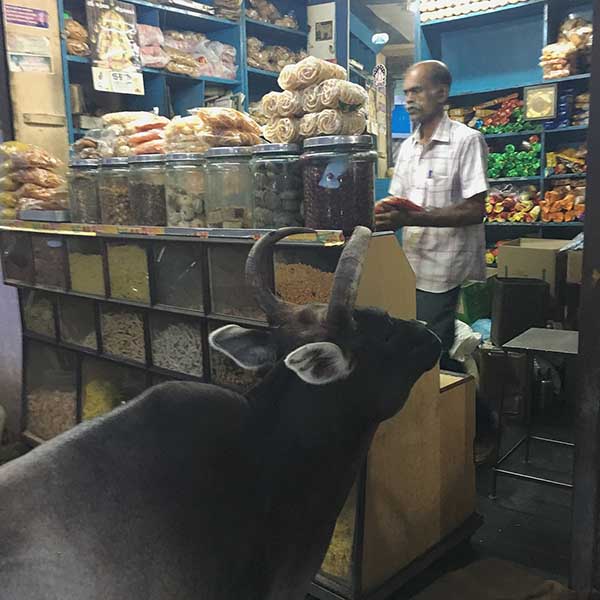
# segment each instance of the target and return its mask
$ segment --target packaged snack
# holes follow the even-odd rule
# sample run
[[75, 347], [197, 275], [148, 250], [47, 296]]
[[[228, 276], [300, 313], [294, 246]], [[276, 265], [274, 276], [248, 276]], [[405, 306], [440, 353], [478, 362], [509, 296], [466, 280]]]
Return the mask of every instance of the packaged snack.
[[31, 183], [41, 187], [50, 188], [57, 188], [67, 182], [62, 177], [51, 171], [45, 169], [34, 167], [36, 168], [23, 169], [13, 172], [11, 176], [13, 180], [23, 184], [27, 183]]
[[24, 169], [32, 167], [39, 167], [45, 169], [59, 169], [63, 167], [63, 163], [45, 150], [36, 146], [14, 141], [10, 141], [0, 144], [0, 160], [10, 160], [12, 164], [12, 169]]
[[162, 30], [158, 27], [138, 23], [137, 27], [139, 47], [156, 46], [162, 46], [165, 42], [164, 36]]

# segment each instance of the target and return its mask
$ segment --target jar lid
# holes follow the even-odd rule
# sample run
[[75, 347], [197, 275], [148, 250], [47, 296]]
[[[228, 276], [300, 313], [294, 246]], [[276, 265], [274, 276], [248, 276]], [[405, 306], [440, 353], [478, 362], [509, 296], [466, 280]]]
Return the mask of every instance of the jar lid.
[[204, 153], [171, 153], [166, 155], [166, 161], [196, 161], [204, 159]]
[[341, 136], [322, 136], [309, 138], [304, 141], [304, 148], [311, 148], [342, 145], [363, 146], [367, 146], [372, 147], [373, 144], [371, 136], [367, 135], [345, 136], [339, 135]]
[[111, 158], [106, 158], [101, 161], [102, 166], [127, 166], [129, 158], [125, 157], [109, 157]]
[[249, 156], [252, 154], [253, 146], [241, 146], [239, 147], [217, 147], [211, 148], [207, 151], [205, 155], [208, 159], [210, 157], [233, 156]]
[[78, 159], [71, 159], [69, 163], [69, 167], [97, 167], [101, 162], [97, 159], [82, 159], [76, 158]]
[[281, 153], [300, 153], [300, 148], [298, 144], [270, 143], [268, 144], [260, 144], [253, 147], [253, 154]]
[[146, 155], [138, 155], [129, 157], [128, 161], [130, 164], [135, 163], [156, 163], [165, 161], [165, 156], [162, 154], [150, 154]]

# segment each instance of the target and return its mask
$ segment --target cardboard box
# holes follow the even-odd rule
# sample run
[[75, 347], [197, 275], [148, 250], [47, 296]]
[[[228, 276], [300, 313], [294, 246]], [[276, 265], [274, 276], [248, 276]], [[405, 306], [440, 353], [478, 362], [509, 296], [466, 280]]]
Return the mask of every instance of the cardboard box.
[[568, 284], [582, 284], [583, 259], [583, 251], [568, 251], [567, 254], [566, 280]]
[[500, 245], [497, 258], [498, 266], [498, 277], [508, 277], [538, 279], [545, 281], [549, 284], [551, 296], [555, 297], [560, 290], [560, 285], [565, 279], [565, 266], [558, 259], [559, 250], [566, 244], [567, 240], [528, 238], [523, 238]]

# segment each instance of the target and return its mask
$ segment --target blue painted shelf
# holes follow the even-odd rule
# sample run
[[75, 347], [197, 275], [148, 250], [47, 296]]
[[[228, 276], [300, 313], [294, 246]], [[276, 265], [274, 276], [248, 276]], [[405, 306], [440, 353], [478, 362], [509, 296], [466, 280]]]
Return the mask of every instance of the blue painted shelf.
[[569, 126], [567, 127], [561, 127], [553, 129], [545, 130], [546, 135], [552, 135], [564, 133], [575, 132], [584, 132], [588, 130], [588, 126]]
[[265, 70], [249, 67], [248, 68], [248, 74], [257, 76], [273, 78], [277, 79], [279, 76], [279, 72]]
[[297, 30], [247, 18], [245, 19], [246, 27], [246, 31], [247, 35], [257, 37], [266, 42], [278, 42], [283, 45], [287, 44], [290, 40], [290, 36], [294, 37], [301, 40], [306, 44], [306, 40], [308, 36], [307, 31]]
[[513, 177], [501, 178], [489, 179], [489, 183], [503, 183], [524, 182], [535, 182], [539, 183], [541, 178], [539, 175], [534, 177]]
[[510, 138], [519, 137], [529, 137], [533, 135], [541, 136], [542, 130], [538, 131], [528, 131], [516, 132], [493, 134], [484, 134], [484, 137], [487, 139]]
[[576, 174], [562, 174], [546, 176], [545, 179], [553, 180], [562, 179], [584, 179], [588, 176], [587, 175], [586, 173], [580, 173]]

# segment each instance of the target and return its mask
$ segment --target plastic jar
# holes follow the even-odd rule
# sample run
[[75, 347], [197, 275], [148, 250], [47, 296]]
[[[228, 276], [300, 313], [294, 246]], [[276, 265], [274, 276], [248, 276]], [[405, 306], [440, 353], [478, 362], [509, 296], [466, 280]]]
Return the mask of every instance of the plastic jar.
[[356, 226], [362, 225], [372, 228], [375, 197], [375, 163], [378, 155], [373, 149], [372, 138], [366, 134], [359, 136], [326, 136], [307, 139], [304, 143], [305, 152], [302, 156], [304, 192], [304, 213], [306, 226], [315, 229], [340, 229], [346, 233], [351, 233]]
[[164, 155], [155, 154], [134, 156], [129, 158], [129, 200], [134, 225], [151, 226], [163, 226], [167, 225], [166, 212], [165, 185], [165, 159]]
[[206, 154], [206, 213], [207, 226], [214, 228], [253, 228], [253, 207], [252, 178], [250, 168], [250, 160], [252, 156], [252, 147], [222, 147], [209, 149]]
[[71, 214], [71, 221], [78, 223], [100, 223], [100, 211], [98, 193], [98, 171], [99, 161], [96, 159], [75, 159], [70, 162], [69, 166], [68, 177], [69, 198]]
[[202, 154], [196, 153], [174, 153], [166, 156], [166, 200], [167, 222], [168, 226], [195, 227], [206, 227], [205, 200], [205, 162]]
[[128, 157], [116, 157], [102, 160], [98, 184], [102, 223], [114, 225], [133, 225], [133, 220], [129, 199], [129, 172]]
[[302, 205], [303, 198], [302, 185], [302, 174], [299, 145], [293, 144], [263, 144], [253, 147], [253, 157], [250, 164], [253, 180], [254, 202], [254, 228], [278, 228], [288, 226], [303, 226]]

